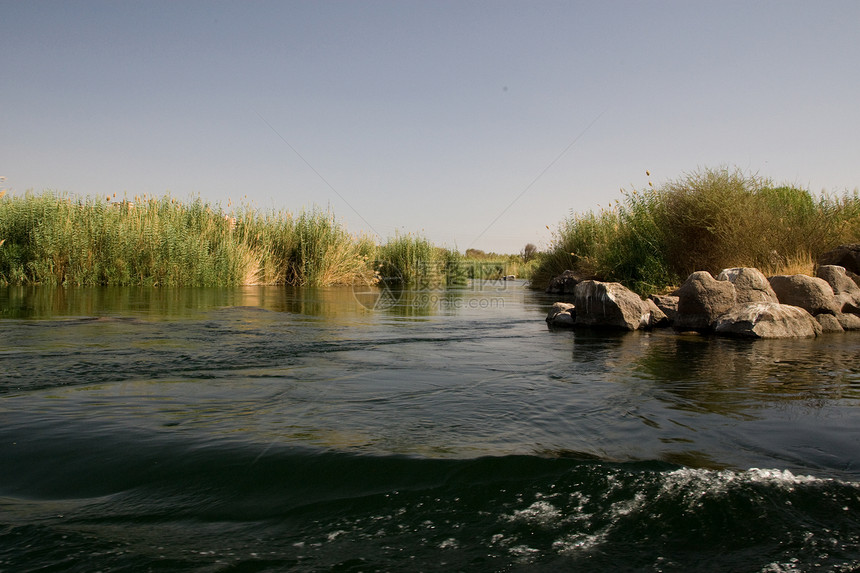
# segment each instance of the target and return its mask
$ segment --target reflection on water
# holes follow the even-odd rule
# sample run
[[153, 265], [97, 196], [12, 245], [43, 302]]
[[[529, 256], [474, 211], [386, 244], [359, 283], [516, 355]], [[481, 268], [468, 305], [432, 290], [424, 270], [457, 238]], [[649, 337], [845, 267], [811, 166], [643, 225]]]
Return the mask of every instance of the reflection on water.
[[679, 396], [678, 407], [691, 407], [724, 414], [739, 413], [748, 408], [756, 409], [762, 401], [799, 401], [811, 407], [828, 400], [855, 399], [860, 397], [858, 384], [857, 341], [850, 335], [830, 336], [817, 340], [770, 340], [750, 341], [692, 336], [663, 336], [658, 344], [652, 344], [636, 360], [638, 375], [659, 382], [663, 388]]
[[0, 288], [0, 318], [37, 319], [68, 317], [133, 316], [159, 320], [198, 316], [201, 311], [226, 307], [248, 307], [278, 312], [286, 312], [314, 316], [334, 316], [355, 313], [361, 306], [348, 288], [306, 289], [295, 287], [273, 287], [245, 286], [232, 288], [158, 288], [124, 287], [60, 288], [21, 287]]
[[363, 311], [401, 317], [424, 317], [439, 314], [454, 314], [462, 310], [479, 310], [504, 308], [506, 300], [514, 293], [521, 299], [523, 282], [503, 281], [481, 281], [467, 288], [414, 291], [400, 288], [346, 287], [309, 288], [282, 286], [250, 286], [215, 288], [87, 287], [78, 288], [0, 287], [0, 319], [39, 319], [68, 317], [136, 316], [160, 320], [194, 316], [205, 310], [227, 307], [248, 307], [272, 311], [323, 317], [350, 316]]

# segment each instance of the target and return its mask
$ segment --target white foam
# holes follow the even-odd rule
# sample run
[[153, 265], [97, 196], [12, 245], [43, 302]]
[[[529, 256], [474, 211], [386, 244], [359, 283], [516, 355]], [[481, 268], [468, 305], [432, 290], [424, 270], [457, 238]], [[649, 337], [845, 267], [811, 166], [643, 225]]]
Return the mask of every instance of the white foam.
[[527, 508], [515, 511], [507, 518], [512, 521], [523, 521], [536, 524], [542, 524], [547, 525], [557, 521], [561, 518], [562, 514], [560, 510], [550, 503], [546, 501], [536, 501]]

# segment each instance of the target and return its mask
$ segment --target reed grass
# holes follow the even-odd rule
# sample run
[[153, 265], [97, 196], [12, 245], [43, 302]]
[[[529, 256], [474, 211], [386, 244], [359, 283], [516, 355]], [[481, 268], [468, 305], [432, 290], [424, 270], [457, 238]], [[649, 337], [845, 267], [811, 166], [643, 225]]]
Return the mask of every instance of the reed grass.
[[724, 167], [716, 169], [705, 169], [685, 175], [660, 187], [626, 192], [611, 206], [596, 212], [573, 214], [555, 229], [550, 249], [541, 255], [532, 281], [535, 286], [545, 286], [551, 277], [569, 269], [623, 283], [642, 294], [659, 291], [682, 280], [697, 269], [716, 273], [726, 267], [753, 266], [774, 274], [786, 269], [809, 268], [820, 254], [842, 243], [860, 241], [860, 198], [857, 191], [839, 196], [824, 194], [817, 197], [805, 190], [789, 186], [776, 186], [769, 180]]
[[248, 284], [285, 284], [307, 286], [370, 283], [383, 276], [400, 284], [420, 288], [435, 288], [464, 283], [468, 275], [457, 251], [435, 247], [425, 238], [411, 234], [397, 235], [380, 246], [369, 236], [350, 234], [331, 212], [315, 208], [295, 215], [287, 211], [260, 211], [246, 204], [226, 211], [196, 198], [184, 203], [169, 196], [127, 199], [113, 197], [75, 198], [65, 194], [45, 193], [0, 197], [0, 285], [79, 285], [214, 286]]
[[444, 285], [446, 276], [437, 249], [425, 238], [417, 235], [396, 233], [394, 237], [389, 238], [387, 242], [379, 247], [377, 254], [377, 267], [384, 280], [394, 283], [426, 289], [436, 289]]
[[103, 198], [78, 198], [48, 192], [0, 199], [0, 284], [206, 286], [245, 284], [286, 284], [320, 286], [349, 283], [364, 274], [376, 247], [371, 239], [350, 235], [331, 213], [315, 209], [295, 217], [288, 212], [260, 212], [248, 206], [227, 212], [195, 198], [184, 203], [168, 196], [117, 200], [114, 196]]

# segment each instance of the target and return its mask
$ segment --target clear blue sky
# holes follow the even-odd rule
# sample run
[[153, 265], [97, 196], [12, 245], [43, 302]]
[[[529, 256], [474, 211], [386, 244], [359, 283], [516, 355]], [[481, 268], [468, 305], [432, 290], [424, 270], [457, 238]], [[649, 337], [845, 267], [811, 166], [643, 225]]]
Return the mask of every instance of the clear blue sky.
[[557, 223], [572, 212], [589, 211], [620, 197], [619, 189], [647, 187], [646, 168], [656, 185], [702, 167], [731, 166], [815, 191], [842, 192], [860, 184], [860, 1], [731, 1], [521, 2], [485, 1], [118, 2], [1, 0], [0, 5], [0, 170], [13, 194], [48, 189], [79, 195], [169, 193], [182, 200], [196, 194], [214, 203], [245, 200], [262, 209], [330, 208], [350, 231], [392, 236], [396, 230], [421, 233], [439, 245], [517, 253], [528, 241], [545, 248]]

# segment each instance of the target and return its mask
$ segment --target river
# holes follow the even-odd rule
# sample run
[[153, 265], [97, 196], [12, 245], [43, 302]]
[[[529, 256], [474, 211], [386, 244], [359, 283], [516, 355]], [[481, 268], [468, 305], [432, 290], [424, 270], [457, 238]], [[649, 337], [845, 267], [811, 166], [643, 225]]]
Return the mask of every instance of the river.
[[555, 299], [508, 280], [439, 291], [364, 291], [349, 288], [91, 289], [0, 288], [0, 571], [230, 571], [854, 571], [860, 564], [860, 334], [846, 333], [811, 340], [753, 341], [681, 335], [666, 331], [623, 333], [548, 329], [543, 317]]

